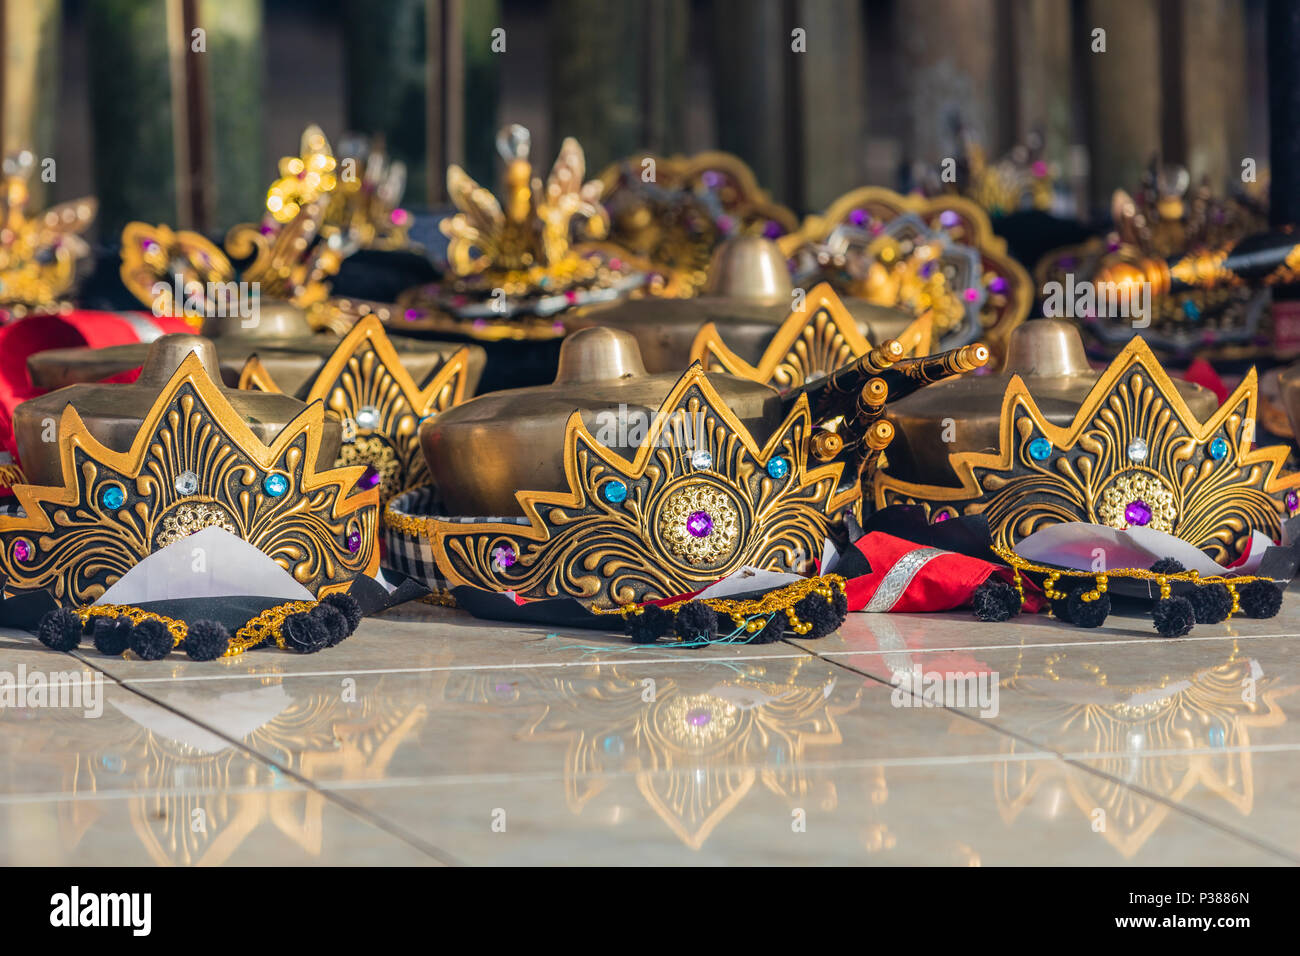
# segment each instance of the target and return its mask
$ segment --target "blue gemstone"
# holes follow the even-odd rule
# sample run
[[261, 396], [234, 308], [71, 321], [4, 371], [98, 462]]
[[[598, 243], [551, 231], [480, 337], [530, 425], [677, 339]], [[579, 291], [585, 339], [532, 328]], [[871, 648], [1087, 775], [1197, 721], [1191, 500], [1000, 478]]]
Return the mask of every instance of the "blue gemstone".
[[1048, 458], [1052, 452], [1052, 445], [1048, 439], [1041, 437], [1033, 439], [1028, 446], [1029, 455], [1036, 461], [1042, 461]]
[[1194, 321], [1199, 319], [1201, 315], [1199, 307], [1192, 300], [1186, 300], [1182, 306], [1185, 316], [1190, 320]]
[[778, 457], [770, 460], [766, 467], [767, 472], [772, 479], [779, 480], [785, 478], [789, 473], [790, 470], [788, 462], [783, 458]]
[[603, 495], [608, 502], [614, 504], [618, 504], [622, 502], [626, 499], [628, 491], [626, 485], [622, 482], [617, 480], [613, 480], [606, 483], [603, 487], [602, 491]]
[[101, 494], [101, 502], [105, 508], [112, 510], [120, 509], [124, 503], [125, 499], [124, 491], [118, 486], [114, 485], [110, 485], [103, 490]]
[[263, 486], [266, 493], [272, 497], [281, 497], [288, 489], [288, 480], [283, 475], [277, 474], [267, 475], [264, 481]]
[[1210, 457], [1216, 461], [1222, 460], [1228, 454], [1228, 445], [1225, 439], [1221, 437], [1217, 437], [1210, 443], [1208, 451]]

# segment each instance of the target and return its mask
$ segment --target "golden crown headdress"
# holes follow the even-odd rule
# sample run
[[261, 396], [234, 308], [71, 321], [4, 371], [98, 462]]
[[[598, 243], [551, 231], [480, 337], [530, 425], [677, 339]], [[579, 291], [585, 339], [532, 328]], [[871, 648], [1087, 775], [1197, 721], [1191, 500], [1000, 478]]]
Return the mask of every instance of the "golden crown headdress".
[[802, 311], [793, 311], [781, 325], [755, 367], [729, 349], [714, 323], [702, 327], [692, 346], [691, 360], [700, 362], [705, 371], [719, 370], [768, 385], [787, 395], [802, 389], [816, 396], [813, 407], [816, 429], [810, 443], [813, 456], [823, 461], [842, 460], [857, 489], [871, 476], [895, 433], [894, 424], [886, 419], [887, 404], [922, 386], [984, 366], [989, 358], [988, 349], [979, 343], [932, 355], [933, 321], [929, 313], [920, 316], [895, 339], [874, 347], [861, 333], [852, 316], [828, 283], [821, 283], [806, 294]]
[[408, 236], [414, 217], [399, 205], [406, 185], [406, 166], [403, 162], [390, 160], [379, 137], [372, 140], [359, 136], [346, 136], [340, 144], [337, 184], [333, 190], [321, 232], [327, 242], [337, 235], [342, 242], [362, 248], [387, 250], [408, 248], [410, 244]]
[[853, 487], [840, 491], [841, 464], [809, 465], [812, 420], [807, 400], [802, 396], [762, 448], [717, 392], [697, 363], [682, 376], [660, 406], [637, 453], [629, 460], [598, 442], [576, 412], [566, 426], [563, 458], [568, 492], [516, 492], [527, 523], [491, 520], [469, 523], [432, 518], [421, 521], [394, 512], [400, 498], [389, 505], [385, 521], [410, 533], [429, 536], [435, 565], [451, 586], [467, 585], [494, 592], [512, 591], [526, 600], [569, 596], [595, 608], [609, 608], [699, 589], [745, 566], [788, 571], [803, 571], [819, 558], [836, 516], [856, 496]]
[[379, 513], [377, 492], [356, 487], [365, 469], [321, 467], [318, 458], [325, 413], [323, 403], [312, 404], [286, 425], [269, 446], [255, 436], [210, 377], [197, 353], [185, 357], [159, 394], [127, 452], [112, 451], [92, 435], [73, 406], [65, 406], [58, 428], [62, 486], [17, 485], [13, 488], [21, 513], [0, 517], [0, 567], [9, 593], [48, 590], [61, 605], [88, 605], [149, 554], [206, 527], [221, 527], [264, 552], [317, 597], [346, 589], [359, 574], [374, 574], [378, 567], [376, 536]]
[[30, 313], [57, 312], [66, 305], [65, 300], [78, 279], [78, 265], [89, 253], [89, 247], [80, 235], [93, 223], [98, 204], [94, 198], [83, 198], [56, 205], [37, 215], [29, 215], [26, 208], [29, 197], [28, 182], [36, 165], [32, 153], [25, 150], [5, 158], [3, 165], [3, 209], [0, 224], [0, 315], [6, 313], [18, 319]]
[[1192, 543], [1222, 563], [1230, 563], [1256, 529], [1278, 540], [1284, 520], [1300, 512], [1300, 473], [1283, 472], [1289, 449], [1281, 446], [1254, 447], [1258, 382], [1253, 368], [1226, 402], [1205, 422], [1198, 421], [1145, 341], [1135, 336], [1094, 385], [1070, 425], [1056, 426], [1043, 414], [1021, 377], [1012, 378], [1002, 405], [999, 444], [996, 452], [955, 452], [948, 460], [961, 485], [948, 487], [900, 481], [884, 471], [875, 479], [876, 506], [904, 503], [921, 504], [933, 520], [980, 513], [987, 518], [994, 544], [1008, 549], [1040, 527], [1063, 521], [1084, 521], [1124, 529], [1135, 525], [1167, 532]]
[[[706, 371], [718, 370], [787, 391], [812, 383], [868, 354], [874, 347], [861, 332], [854, 318], [829, 283], [819, 283], [805, 295], [802, 308], [794, 310], [781, 324], [756, 365], [752, 365], [730, 349], [715, 323], [708, 323], [699, 329], [691, 348], [690, 359], [702, 363]], [[896, 337], [902, 348], [901, 357], [924, 356], [931, 351], [933, 336], [933, 318], [926, 312]]]
[[[883, 232], [891, 222], [910, 214], [952, 242], [972, 247], [979, 252], [978, 281], [962, 290], [962, 295], [979, 298], [979, 329], [964, 329], [964, 339], [944, 339], [942, 329], [937, 329], [940, 347], [954, 347], [980, 338], [997, 355], [1003, 354], [1010, 332], [1027, 317], [1033, 302], [1033, 285], [1024, 268], [1006, 252], [1006, 242], [994, 234], [989, 217], [977, 204], [958, 196], [929, 197], [903, 195], [881, 187], [862, 187], [837, 198], [822, 215], [807, 216], [798, 230], [778, 240], [785, 255], [793, 257], [810, 248], [815, 260], [818, 246], [826, 243], [839, 230], [849, 227], [875, 236]], [[862, 258], [867, 265], [875, 261], [875, 256]], [[868, 276], [852, 276], [859, 282]]]
[[599, 201], [601, 185], [597, 180], [585, 182], [585, 154], [575, 138], [565, 138], [546, 182], [534, 176], [530, 159], [531, 139], [527, 130], [515, 124], [500, 133], [497, 144], [506, 164], [503, 179], [503, 203], [455, 164], [448, 167], [447, 182], [450, 198], [460, 212], [439, 224], [448, 241], [448, 265], [463, 287], [473, 289], [501, 289], [509, 296], [560, 292], [593, 279], [597, 266], [574, 249], [575, 234], [594, 240], [605, 238], [609, 220]]
[[[343, 444], [336, 464], [370, 466], [363, 484], [378, 486], [381, 505], [395, 494], [428, 484], [430, 479], [418, 439], [419, 423], [465, 400], [470, 350], [462, 347], [431, 372], [423, 384], [417, 384], [402, 363], [379, 318], [371, 314], [361, 319], [344, 337], [322, 368], [303, 385], [296, 397], [310, 404], [320, 400], [343, 421]], [[256, 355], [249, 358], [241, 374], [239, 388], [277, 392], [281, 390]]]
[[[238, 277], [246, 284], [256, 283], [260, 297], [286, 300], [305, 309], [327, 298], [330, 280], [353, 246], [320, 237], [321, 229], [337, 180], [329, 144], [320, 128], [311, 125], [302, 135], [301, 155], [281, 159], [281, 176], [269, 188], [263, 222], [238, 224], [225, 235], [226, 253], [198, 233], [139, 222], [128, 223], [122, 234], [120, 274], [124, 284], [139, 300], [162, 314], [183, 316], [198, 330], [205, 315], [228, 315], [236, 271], [230, 259], [248, 260]], [[185, 299], [175, 302], [178, 284]]]
[[[1152, 307], [1144, 337], [1154, 348], [1165, 353], [1204, 354], [1208, 347], [1222, 357], [1243, 357], [1258, 352], [1258, 339], [1268, 319], [1266, 286], [1278, 281], [1293, 282], [1292, 274], [1268, 275], [1246, 256], [1240, 274], [1224, 267], [1228, 253], [1237, 242], [1268, 227], [1267, 215], [1260, 204], [1247, 197], [1214, 196], [1206, 183], [1193, 188], [1188, 172], [1180, 166], [1164, 166], [1153, 160], [1136, 193], [1116, 189], [1111, 199], [1112, 229], [1106, 236], [1054, 250], [1042, 258], [1034, 268], [1035, 283], [1044, 294], [1044, 311], [1053, 314], [1047, 298], [1055, 290], [1087, 285], [1151, 283]], [[1127, 310], [1121, 322], [1094, 308], [1076, 316], [1093, 336], [1112, 352], [1126, 344], [1130, 330]], [[1170, 291], [1170, 278], [1178, 280], [1178, 289]]]
[[734, 236], [755, 235], [774, 239], [797, 228], [797, 218], [791, 210], [777, 203], [758, 184], [754, 173], [739, 157], [725, 152], [708, 151], [688, 156], [662, 157], [647, 153], [627, 157], [608, 166], [599, 177], [602, 187], [601, 200], [610, 213], [610, 240], [647, 260], [655, 274], [649, 285], [652, 294], [668, 297], [691, 297], [703, 290], [713, 250], [724, 240]]

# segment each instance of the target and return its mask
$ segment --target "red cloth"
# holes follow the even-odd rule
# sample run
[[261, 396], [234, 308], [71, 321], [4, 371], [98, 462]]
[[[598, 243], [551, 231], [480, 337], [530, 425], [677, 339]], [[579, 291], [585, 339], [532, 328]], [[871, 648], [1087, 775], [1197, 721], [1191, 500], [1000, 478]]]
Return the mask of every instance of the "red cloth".
[[1227, 400], [1229, 393], [1229, 389], [1217, 372], [1209, 362], [1202, 358], [1193, 360], [1183, 375], [1184, 380], [1208, 388], [1216, 395], [1217, 401], [1221, 404]]
[[[20, 403], [44, 393], [33, 384], [27, 366], [27, 358], [38, 352], [57, 348], [88, 347], [95, 348], [140, 342], [140, 327], [156, 329], [159, 334], [175, 332], [193, 332], [184, 320], [153, 316], [147, 313], [131, 313], [130, 317], [117, 313], [83, 310], [75, 310], [65, 314], [32, 316], [0, 327], [0, 447], [18, 461], [12, 425], [13, 410]], [[114, 377], [112, 381], [134, 381], [138, 371]], [[8, 494], [8, 489], [0, 485], [0, 494]]]
[[[871, 565], [873, 572], [849, 580], [846, 585], [849, 611], [926, 612], [952, 610], [968, 604], [976, 588], [994, 574], [1009, 582], [1013, 580], [1012, 570], [1002, 565], [956, 553], [924, 546], [881, 532], [870, 532], [854, 543]], [[1025, 594], [1024, 611], [1038, 611], [1044, 602], [1041, 593], [1029, 579], [1022, 577]]]

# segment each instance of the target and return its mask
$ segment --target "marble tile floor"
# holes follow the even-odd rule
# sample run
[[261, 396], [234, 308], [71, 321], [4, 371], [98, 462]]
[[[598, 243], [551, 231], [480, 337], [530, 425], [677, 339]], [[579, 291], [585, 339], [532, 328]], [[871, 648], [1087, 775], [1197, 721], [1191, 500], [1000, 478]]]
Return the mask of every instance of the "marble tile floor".
[[[460, 612], [413, 603], [371, 620], [340, 647], [306, 658], [268, 650], [217, 662], [146, 662], [49, 652], [24, 633], [0, 632], [0, 680], [21, 681], [25, 692], [0, 706], [0, 864], [274, 865], [481, 864], [1285, 865], [1300, 862], [1300, 725], [1289, 716], [1300, 704], [1300, 596], [1293, 588], [1278, 619], [1198, 627], [1187, 639], [1161, 640], [1143, 619], [1114, 617], [1099, 629], [1083, 632], [1043, 617], [983, 625], [966, 615], [854, 615], [831, 637], [741, 648], [637, 648], [611, 633], [550, 631], [477, 621]], [[73, 673], [77, 691], [56, 702], [30, 693], [56, 671]]]

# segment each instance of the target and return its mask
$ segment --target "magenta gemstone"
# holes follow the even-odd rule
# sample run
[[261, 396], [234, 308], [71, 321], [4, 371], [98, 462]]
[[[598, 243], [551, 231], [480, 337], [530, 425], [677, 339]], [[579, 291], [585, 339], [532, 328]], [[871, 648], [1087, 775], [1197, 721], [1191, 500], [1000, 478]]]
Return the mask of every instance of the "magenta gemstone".
[[346, 542], [347, 549], [351, 553], [355, 553], [360, 550], [361, 542], [361, 535], [359, 531], [353, 530], [347, 535]]
[[993, 278], [989, 284], [990, 291], [996, 294], [1002, 294], [1007, 290], [1008, 284], [1005, 278], [998, 276]]
[[1140, 499], [1130, 502], [1127, 506], [1125, 512], [1125, 519], [1128, 524], [1133, 525], [1144, 526], [1148, 524], [1152, 517], [1152, 513], [1148, 505]]
[[957, 213], [950, 210], [945, 210], [940, 214], [939, 221], [942, 227], [948, 229], [956, 226], [960, 223], [960, 218]]
[[1286, 504], [1289, 511], [1293, 512], [1300, 508], [1300, 497], [1295, 490], [1288, 492], [1286, 496]]
[[867, 219], [867, 214], [865, 210], [859, 208], [851, 211], [849, 218], [852, 225], [859, 227], [865, 226]]
[[13, 546], [13, 555], [15, 559], [20, 562], [25, 562], [31, 557], [32, 551], [31, 547], [27, 541], [23, 540], [17, 540]]
[[946, 512], [940, 512], [935, 515], [933, 521], [936, 523], [948, 520], [951, 516]]
[[763, 232], [764, 236], [769, 239], [775, 239], [779, 237], [784, 233], [781, 225], [773, 220], [768, 220], [765, 225]]
[[686, 522], [687, 531], [694, 537], [701, 538], [710, 534], [713, 526], [712, 517], [706, 511], [697, 511], [689, 515]]
[[706, 709], [694, 709], [688, 712], [687, 717], [688, 722], [691, 726], [698, 727], [706, 726], [711, 720], [711, 713]]
[[517, 556], [514, 548], [508, 545], [503, 545], [493, 550], [492, 555], [494, 562], [502, 569], [511, 567], [516, 562]]

